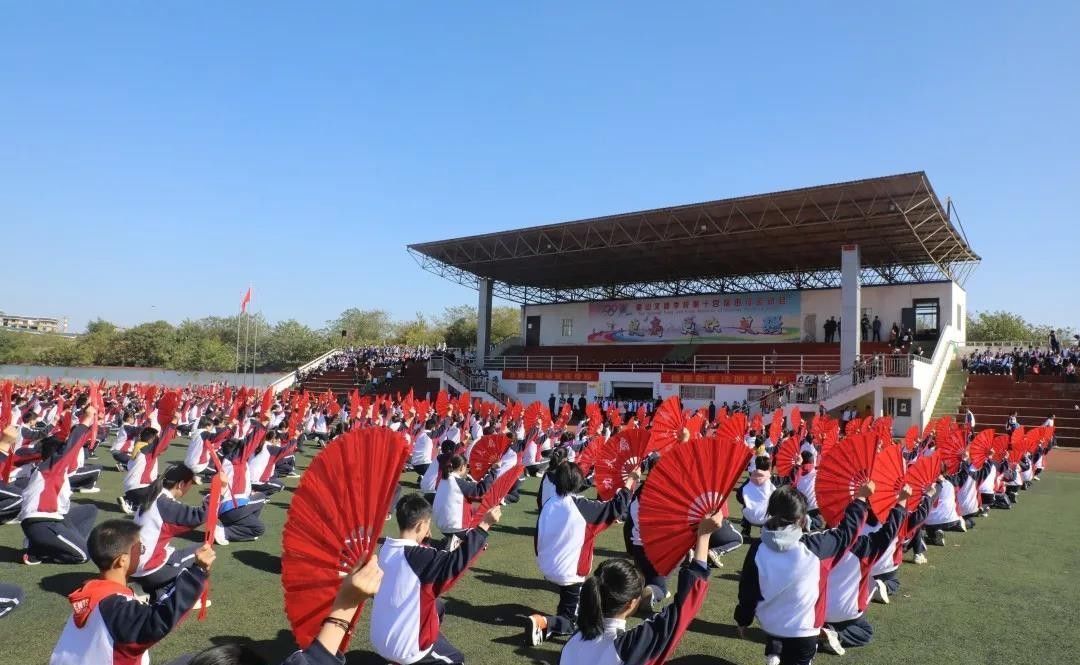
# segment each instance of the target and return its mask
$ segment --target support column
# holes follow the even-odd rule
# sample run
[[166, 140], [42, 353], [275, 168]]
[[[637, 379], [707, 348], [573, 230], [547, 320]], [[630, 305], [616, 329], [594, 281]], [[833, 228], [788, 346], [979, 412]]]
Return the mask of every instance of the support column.
[[479, 294], [476, 350], [477, 364], [482, 367], [487, 358], [491, 337], [491, 314], [493, 298], [493, 281], [489, 278], [478, 278], [478, 288]]
[[841, 326], [840, 333], [841, 351], [840, 358], [842, 371], [850, 370], [860, 353], [860, 329], [861, 307], [860, 278], [860, 254], [858, 245], [842, 245], [841, 268]]

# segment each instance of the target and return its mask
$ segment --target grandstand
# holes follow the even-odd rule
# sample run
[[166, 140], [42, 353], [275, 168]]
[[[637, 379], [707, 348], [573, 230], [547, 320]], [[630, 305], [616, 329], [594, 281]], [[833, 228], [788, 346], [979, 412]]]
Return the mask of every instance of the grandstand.
[[[958, 344], [963, 344], [966, 300], [963, 284], [980, 260], [970, 246], [950, 201], [943, 205], [925, 173], [917, 172], [410, 245], [408, 249], [423, 269], [479, 291], [477, 358], [470, 368], [445, 359], [432, 359], [428, 376], [457, 390], [469, 389], [492, 399], [544, 400], [552, 393], [604, 397], [680, 395], [687, 406], [747, 400], [762, 409], [794, 401], [807, 411], [854, 406], [893, 416], [898, 432], [928, 418]], [[491, 302], [495, 296], [521, 305], [521, 337], [493, 349], [489, 343]], [[861, 320], [880, 320], [882, 341], [862, 342]], [[911, 330], [909, 343], [889, 345], [890, 332], [895, 326], [901, 338]], [[829, 321], [838, 323], [832, 336], [825, 328]], [[815, 390], [792, 390], [805, 382]]]
[[1010, 415], [1016, 411], [1018, 423], [1024, 427], [1040, 426], [1052, 413], [1055, 417], [1055, 434], [1059, 446], [1080, 447], [1080, 411], [1076, 410], [1080, 402], [1080, 384], [1064, 382], [1061, 377], [1049, 376], [1028, 376], [1019, 384], [1012, 376], [972, 375], [968, 379], [958, 413], [959, 421], [969, 408], [975, 416], [977, 429], [988, 427], [1003, 428]]

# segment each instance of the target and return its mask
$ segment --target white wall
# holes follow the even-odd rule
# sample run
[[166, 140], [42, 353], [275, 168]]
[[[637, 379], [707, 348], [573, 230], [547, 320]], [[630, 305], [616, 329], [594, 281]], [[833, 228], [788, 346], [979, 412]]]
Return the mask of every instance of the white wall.
[[213, 382], [227, 382], [232, 385], [251, 385], [262, 388], [283, 376], [279, 373], [246, 375], [229, 372], [183, 372], [152, 368], [96, 367], [64, 367], [33, 365], [0, 365], [0, 378], [28, 381], [47, 377], [54, 382], [97, 381], [104, 379], [110, 383], [150, 383], [168, 386], [184, 386], [188, 384], [204, 385]]
[[[875, 314], [882, 320], [882, 338], [887, 341], [889, 330], [894, 322], [901, 324], [901, 310], [912, 306], [912, 300], [920, 298], [937, 298], [941, 301], [939, 326], [943, 328], [950, 323], [959, 330], [963, 330], [963, 319], [966, 314], [966, 292], [952, 281], [929, 284], [873, 286], [864, 286], [861, 291], [861, 307], [869, 310], [871, 321]], [[524, 316], [541, 316], [540, 344], [544, 346], [573, 345], [586, 345], [589, 332], [589, 303], [566, 303], [553, 305], [532, 305], [524, 307]], [[803, 340], [811, 332], [817, 341], [823, 341], [823, 323], [830, 316], [840, 317], [840, 289], [800, 291]], [[562, 337], [562, 319], [571, 319], [573, 323], [573, 335]], [[814, 331], [806, 330], [805, 324], [808, 315], [816, 315]], [[960, 322], [956, 321], [956, 304], [962, 307]]]

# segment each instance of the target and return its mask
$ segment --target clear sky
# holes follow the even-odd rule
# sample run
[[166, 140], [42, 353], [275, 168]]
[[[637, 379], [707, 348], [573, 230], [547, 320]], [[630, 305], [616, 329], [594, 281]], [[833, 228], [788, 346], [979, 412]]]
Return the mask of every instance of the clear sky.
[[1012, 309], [1037, 322], [1080, 325], [1073, 288], [1080, 274], [1075, 200], [1080, 182], [1080, 3], [761, 3], [764, 7], [730, 8], [724, 3], [426, 3], [294, 2], [11, 2], [0, 3], [0, 221], [4, 246], [0, 311], [70, 317], [76, 331], [97, 315], [121, 323], [233, 313], [249, 280], [256, 285], [256, 306], [271, 319], [294, 318], [318, 326], [349, 306], [384, 308], [401, 318], [475, 300], [475, 292], [422, 272], [404, 250], [406, 243], [915, 170], [925, 170], [941, 197], [952, 196], [982, 265], [968, 285], [971, 309]]

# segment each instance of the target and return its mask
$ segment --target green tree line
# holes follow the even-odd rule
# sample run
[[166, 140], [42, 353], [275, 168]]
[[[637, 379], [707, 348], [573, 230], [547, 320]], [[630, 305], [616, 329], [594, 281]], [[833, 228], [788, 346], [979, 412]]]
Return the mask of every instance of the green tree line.
[[[67, 366], [111, 366], [150, 367], [190, 371], [233, 371], [236, 367], [238, 316], [212, 317], [188, 319], [176, 325], [159, 320], [124, 329], [100, 318], [90, 322], [85, 333], [73, 338], [56, 335], [40, 335], [0, 330], [0, 364], [37, 364]], [[318, 330], [293, 319], [271, 322], [258, 313], [239, 318], [241, 361], [246, 341], [249, 360], [258, 345], [254, 364], [256, 371], [288, 371], [337, 346], [380, 344], [427, 345], [446, 343], [449, 347], [467, 348], [475, 345], [477, 322], [476, 308], [465, 305], [446, 308], [441, 315], [431, 317], [419, 312], [410, 320], [396, 321], [387, 311], [350, 308]], [[496, 342], [520, 334], [520, 315], [517, 307], [495, 307], [492, 313], [492, 340]]]
[[968, 313], [966, 336], [968, 341], [1010, 341], [1027, 342], [1033, 344], [1047, 346], [1050, 332], [1054, 331], [1062, 345], [1066, 346], [1074, 342], [1074, 329], [1070, 327], [1058, 327], [1031, 323], [1018, 314], [1005, 311], [990, 311]]

